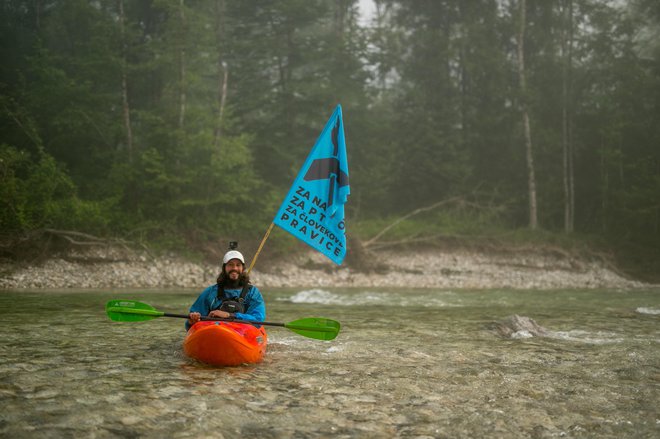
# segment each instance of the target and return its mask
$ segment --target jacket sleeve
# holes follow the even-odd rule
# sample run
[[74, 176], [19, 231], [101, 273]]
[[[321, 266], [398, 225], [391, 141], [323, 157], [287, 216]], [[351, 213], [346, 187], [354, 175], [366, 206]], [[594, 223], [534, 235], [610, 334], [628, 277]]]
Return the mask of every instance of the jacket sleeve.
[[264, 321], [266, 317], [266, 310], [265, 303], [259, 289], [255, 286], [251, 286], [250, 290], [246, 298], [246, 301], [249, 305], [244, 313], [236, 313], [236, 318], [240, 320], [257, 321]]
[[[198, 312], [204, 317], [208, 315], [211, 310], [212, 298], [215, 297], [217, 289], [215, 286], [209, 286], [201, 293], [191, 307], [190, 306], [189, 312]], [[185, 328], [186, 330], [190, 329], [190, 325], [187, 319], [185, 322]]]

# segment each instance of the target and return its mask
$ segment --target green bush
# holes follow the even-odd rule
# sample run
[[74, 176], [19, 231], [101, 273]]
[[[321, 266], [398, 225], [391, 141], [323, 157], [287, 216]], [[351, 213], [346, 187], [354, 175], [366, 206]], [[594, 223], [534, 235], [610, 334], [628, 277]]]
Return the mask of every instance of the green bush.
[[30, 153], [3, 143], [0, 147], [0, 227], [5, 235], [21, 235], [34, 230], [46, 228], [98, 230], [106, 225], [105, 217], [101, 204], [80, 200], [76, 194], [76, 188], [70, 177], [56, 162], [53, 157], [40, 150], [34, 159]]

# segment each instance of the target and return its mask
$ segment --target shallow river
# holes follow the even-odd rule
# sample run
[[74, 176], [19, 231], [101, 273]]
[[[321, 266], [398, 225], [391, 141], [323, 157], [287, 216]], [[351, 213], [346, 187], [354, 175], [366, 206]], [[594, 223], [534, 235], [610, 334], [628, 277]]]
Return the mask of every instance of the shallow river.
[[[590, 437], [660, 437], [660, 291], [531, 291], [345, 290], [281, 290], [264, 291], [270, 322], [286, 322], [305, 317], [328, 317], [341, 321], [343, 329], [335, 341], [320, 341], [302, 337], [284, 328], [269, 328], [269, 346], [265, 361], [258, 365], [215, 369], [187, 359], [182, 352], [183, 319], [163, 317], [143, 322], [111, 322], [104, 313], [105, 302], [116, 298], [141, 300], [164, 312], [184, 313], [196, 296], [196, 291], [132, 291], [0, 292], [0, 437], [104, 438], [109, 437], [325, 438]], [[549, 331], [550, 337], [503, 339], [488, 329], [489, 324], [513, 314], [530, 317]]]

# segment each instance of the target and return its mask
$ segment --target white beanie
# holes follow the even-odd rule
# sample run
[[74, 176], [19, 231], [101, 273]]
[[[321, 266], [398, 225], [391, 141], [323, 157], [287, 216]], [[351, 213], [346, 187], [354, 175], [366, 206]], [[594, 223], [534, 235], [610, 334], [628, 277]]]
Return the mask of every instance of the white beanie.
[[224, 255], [223, 260], [223, 264], [225, 264], [231, 260], [234, 259], [239, 259], [244, 265], [245, 263], [244, 258], [242, 254], [238, 251], [234, 250], [230, 250]]

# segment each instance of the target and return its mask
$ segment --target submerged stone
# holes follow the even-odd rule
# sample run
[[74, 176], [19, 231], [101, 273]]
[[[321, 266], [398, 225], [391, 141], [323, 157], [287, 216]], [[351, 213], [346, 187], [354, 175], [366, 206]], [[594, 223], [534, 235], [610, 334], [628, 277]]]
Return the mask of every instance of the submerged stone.
[[506, 338], [528, 338], [536, 336], [547, 336], [548, 332], [545, 328], [536, 323], [533, 319], [525, 316], [520, 316], [514, 314], [494, 323], [489, 327], [499, 335]]

